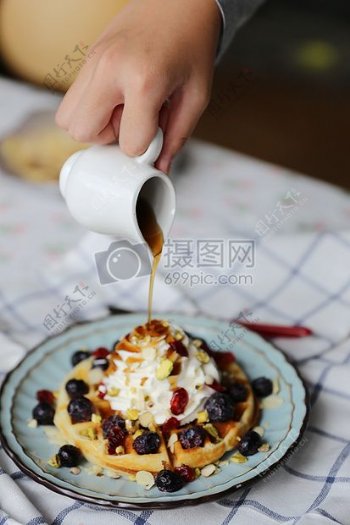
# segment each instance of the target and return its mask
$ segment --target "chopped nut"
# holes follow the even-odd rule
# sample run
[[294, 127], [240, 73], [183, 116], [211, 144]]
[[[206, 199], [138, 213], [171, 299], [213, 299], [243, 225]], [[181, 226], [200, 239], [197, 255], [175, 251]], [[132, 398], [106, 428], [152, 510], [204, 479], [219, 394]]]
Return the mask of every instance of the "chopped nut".
[[201, 469], [201, 475], [205, 477], [208, 477], [215, 473], [217, 469], [215, 465], [214, 464], [210, 464]]
[[160, 364], [156, 370], [156, 377], [158, 380], [162, 380], [168, 377], [170, 374], [173, 368], [173, 363], [172, 361], [168, 359], [164, 359]]
[[138, 471], [136, 475], [136, 482], [140, 485], [141, 485], [147, 490], [151, 489], [154, 486], [155, 482], [153, 475], [150, 472], [146, 471]]
[[116, 454], [119, 455], [124, 454], [125, 452], [125, 450], [123, 446], [118, 446], [115, 450]]
[[200, 348], [202, 344], [202, 341], [198, 339], [194, 339], [192, 342], [192, 344], [198, 348]]
[[198, 468], [195, 468], [195, 472], [196, 478], [200, 477], [201, 473], [201, 472], [200, 468], [196, 467]]
[[214, 382], [214, 378], [211, 376], [207, 375], [205, 378], [205, 384], [210, 385]]
[[242, 455], [240, 452], [236, 452], [230, 459], [231, 462], [236, 463], [244, 463], [248, 461], [247, 457]]
[[132, 474], [129, 474], [128, 477], [129, 480], [132, 481], [136, 481], [136, 475]]
[[283, 399], [278, 395], [272, 394], [263, 399], [261, 402], [261, 407], [264, 409], [271, 409], [278, 408], [283, 403]]
[[133, 438], [135, 439], [144, 433], [143, 432], [142, 430], [138, 430], [133, 434]]
[[97, 424], [101, 423], [102, 419], [100, 415], [94, 414], [92, 414], [91, 420], [92, 422]]
[[27, 424], [28, 427], [31, 428], [36, 428], [38, 427], [38, 423], [36, 419], [31, 419]]
[[263, 436], [265, 431], [263, 427], [261, 426], [257, 426], [253, 428], [254, 431], [258, 433], [262, 438]]
[[198, 350], [195, 355], [195, 356], [197, 359], [199, 361], [204, 364], [208, 363], [210, 359], [209, 355], [203, 350]]
[[60, 467], [60, 463], [58, 455], [55, 454], [55, 455], [50, 458], [47, 463], [52, 467], [54, 468], [58, 468]]
[[88, 383], [95, 385], [99, 384], [103, 379], [104, 377], [103, 372], [101, 368], [93, 368], [95, 369], [91, 369], [88, 374]]
[[156, 427], [154, 423], [151, 423], [148, 428], [149, 428], [149, 430], [153, 432], [156, 431]]
[[155, 421], [151, 412], [146, 411], [146, 412], [141, 413], [139, 417], [139, 421], [142, 427], [147, 428], [149, 428], [149, 424], [150, 425]]
[[136, 421], [138, 419], [139, 415], [139, 411], [136, 409], [128, 409], [126, 413], [128, 419], [132, 421]]
[[203, 427], [207, 432], [209, 435], [213, 437], [216, 441], [220, 441], [221, 438], [220, 437], [218, 432], [216, 428], [213, 424], [209, 423], [204, 425], [203, 426]]
[[142, 350], [142, 355], [145, 360], [152, 361], [155, 359], [156, 355], [156, 349], [153, 347], [147, 347]]
[[208, 414], [207, 410], [203, 410], [203, 411], [198, 412], [197, 417], [197, 423], [203, 423], [207, 422], [209, 417]]
[[103, 471], [102, 467], [101, 467], [97, 465], [92, 465], [91, 470], [92, 474], [96, 475], [97, 476], [101, 476], [103, 475]]
[[270, 445], [266, 442], [264, 442], [258, 449], [259, 452], [266, 452], [270, 450]]
[[174, 450], [175, 444], [178, 440], [178, 436], [177, 433], [172, 433], [168, 441], [167, 445], [171, 452], [174, 453]]
[[273, 380], [273, 387], [272, 394], [278, 394], [278, 393], [280, 389], [279, 381], [278, 377], [275, 377]]
[[80, 474], [81, 471], [79, 467], [73, 467], [70, 469], [70, 473], [74, 475], [76, 475]]
[[226, 466], [230, 463], [229, 462], [228, 460], [222, 460], [224, 461], [219, 461], [219, 465], [222, 467]]

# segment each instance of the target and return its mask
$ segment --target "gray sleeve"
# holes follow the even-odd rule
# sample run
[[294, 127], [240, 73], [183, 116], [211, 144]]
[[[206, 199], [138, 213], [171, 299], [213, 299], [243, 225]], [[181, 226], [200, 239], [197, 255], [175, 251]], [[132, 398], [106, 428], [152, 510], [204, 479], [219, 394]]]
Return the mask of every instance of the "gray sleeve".
[[218, 52], [218, 58], [219, 60], [229, 45], [237, 29], [247, 21], [258, 7], [265, 1], [263, 0], [216, 0], [222, 15], [223, 21], [223, 27], [220, 46]]

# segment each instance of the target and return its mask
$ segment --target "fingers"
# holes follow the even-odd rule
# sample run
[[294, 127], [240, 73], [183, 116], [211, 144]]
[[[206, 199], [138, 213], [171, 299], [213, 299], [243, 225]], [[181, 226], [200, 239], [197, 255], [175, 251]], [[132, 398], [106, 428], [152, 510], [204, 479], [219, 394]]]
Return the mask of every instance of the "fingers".
[[199, 89], [187, 86], [175, 93], [171, 100], [170, 108], [168, 110], [168, 119], [163, 148], [160, 156], [156, 164], [157, 168], [166, 173], [169, 172], [172, 160], [176, 153], [180, 150], [192, 133], [201, 115], [207, 106], [209, 99], [209, 92], [205, 89]]
[[133, 89], [128, 92], [125, 100], [123, 113], [121, 118], [119, 136], [119, 143], [123, 152], [130, 156], [137, 156], [143, 154], [149, 146], [156, 134], [159, 123], [159, 115], [164, 99], [163, 95], [153, 93], [153, 97], [142, 94]]

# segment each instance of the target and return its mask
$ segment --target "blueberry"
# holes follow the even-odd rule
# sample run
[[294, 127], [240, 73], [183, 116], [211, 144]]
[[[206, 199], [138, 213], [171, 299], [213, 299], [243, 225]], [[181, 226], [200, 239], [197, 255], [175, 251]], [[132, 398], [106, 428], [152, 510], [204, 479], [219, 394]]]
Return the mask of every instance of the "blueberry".
[[172, 471], [168, 470], [162, 470], [156, 475], [155, 481], [156, 485], [160, 491], [165, 492], [175, 492], [181, 489], [184, 485], [184, 481], [180, 475]]
[[269, 379], [265, 377], [260, 377], [252, 381], [252, 387], [254, 391], [255, 394], [259, 397], [265, 397], [271, 394], [273, 389], [272, 381]]
[[262, 445], [262, 440], [260, 435], [256, 431], [251, 430], [246, 433], [242, 438], [239, 444], [238, 449], [241, 454], [245, 456], [252, 455], [258, 452], [258, 448]]
[[74, 398], [83, 396], [89, 392], [89, 385], [82, 380], [72, 379], [66, 383], [65, 388], [67, 393], [71, 399], [75, 399]]
[[71, 363], [73, 367], [75, 366], [82, 361], [88, 359], [91, 355], [89, 351], [78, 350], [72, 355], [71, 359]]
[[102, 424], [103, 435], [105, 439], [109, 437], [109, 436], [113, 434], [114, 429], [118, 428], [124, 430], [125, 428], [125, 421], [121, 416], [117, 415], [113, 415], [106, 419], [104, 420]]
[[133, 447], [136, 452], [140, 455], [157, 453], [159, 449], [161, 441], [159, 435], [155, 432], [144, 432], [133, 441]]
[[247, 399], [248, 391], [246, 387], [246, 386], [241, 383], [232, 383], [228, 388], [228, 393], [233, 402], [242, 402], [246, 400]]
[[32, 412], [33, 418], [37, 421], [38, 425], [54, 425], [53, 421], [55, 413], [55, 409], [49, 404], [45, 402], [39, 402], [34, 408]]
[[92, 366], [92, 368], [100, 368], [103, 370], [107, 370], [107, 369], [109, 366], [109, 362], [107, 358], [103, 358], [102, 357], [94, 359]]
[[189, 428], [180, 432], [179, 437], [180, 442], [183, 448], [186, 449], [204, 446], [206, 435], [206, 431], [201, 427], [197, 426], [193, 426]]
[[82, 459], [82, 455], [79, 448], [72, 445], [63, 445], [59, 450], [57, 454], [60, 466], [65, 467], [74, 467], [78, 465]]
[[217, 392], [212, 395], [208, 399], [205, 404], [205, 408], [208, 412], [209, 420], [212, 422], [224, 422], [233, 419], [234, 413], [233, 402], [229, 395], [221, 392]]
[[71, 418], [72, 423], [77, 423], [90, 421], [93, 411], [93, 406], [91, 402], [88, 398], [84, 397], [77, 397], [79, 398], [72, 399], [69, 404], [67, 409], [69, 414]]

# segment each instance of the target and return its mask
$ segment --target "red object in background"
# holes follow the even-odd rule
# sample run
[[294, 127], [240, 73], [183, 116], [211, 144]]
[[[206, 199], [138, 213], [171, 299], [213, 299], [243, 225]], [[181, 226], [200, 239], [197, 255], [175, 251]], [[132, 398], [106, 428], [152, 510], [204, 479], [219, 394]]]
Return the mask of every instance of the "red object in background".
[[267, 338], [279, 337], [296, 338], [304, 337], [309, 336], [313, 334], [312, 330], [306, 327], [300, 326], [295, 326], [273, 325], [261, 323], [255, 323], [243, 322], [238, 320], [234, 322], [236, 322], [242, 326]]

